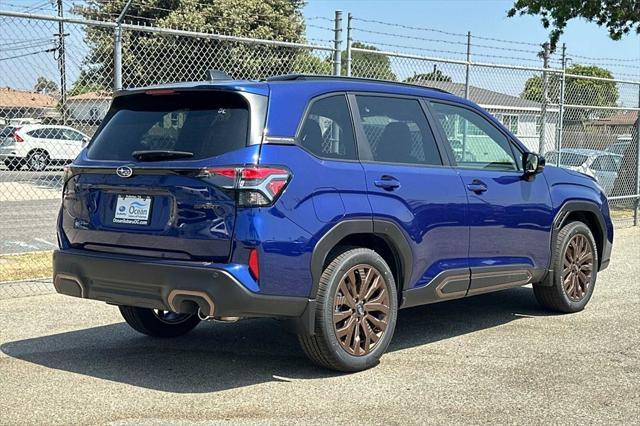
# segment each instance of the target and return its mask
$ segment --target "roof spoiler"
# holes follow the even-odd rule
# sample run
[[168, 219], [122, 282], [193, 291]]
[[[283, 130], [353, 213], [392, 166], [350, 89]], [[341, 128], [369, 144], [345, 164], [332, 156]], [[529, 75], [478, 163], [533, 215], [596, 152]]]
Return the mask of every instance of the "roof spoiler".
[[225, 80], [233, 80], [233, 78], [223, 71], [215, 69], [212, 69], [208, 71], [207, 81]]

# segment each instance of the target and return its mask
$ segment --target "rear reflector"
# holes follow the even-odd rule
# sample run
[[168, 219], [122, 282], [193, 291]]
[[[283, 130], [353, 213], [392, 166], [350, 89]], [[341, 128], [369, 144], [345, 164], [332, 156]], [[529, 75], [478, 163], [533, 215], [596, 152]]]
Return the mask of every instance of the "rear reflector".
[[254, 279], [257, 281], [259, 280], [259, 266], [257, 249], [252, 249], [250, 250], [249, 259], [249, 270]]
[[203, 177], [213, 178], [216, 185], [226, 189], [234, 189], [239, 191], [238, 202], [241, 207], [253, 207], [266, 206], [272, 204], [284, 190], [291, 177], [291, 173], [286, 169], [280, 167], [262, 166], [248, 166], [246, 167], [224, 167], [208, 168], [204, 170]]

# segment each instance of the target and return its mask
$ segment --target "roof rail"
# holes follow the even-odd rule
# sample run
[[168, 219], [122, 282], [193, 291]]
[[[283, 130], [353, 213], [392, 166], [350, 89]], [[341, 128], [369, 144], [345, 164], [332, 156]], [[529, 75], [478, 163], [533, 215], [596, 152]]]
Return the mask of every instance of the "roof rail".
[[343, 80], [348, 81], [371, 82], [375, 83], [399, 85], [427, 89], [449, 94], [453, 94], [450, 92], [439, 88], [416, 84], [368, 78], [327, 75], [297, 74], [285, 74], [283, 75], [279, 75], [266, 78], [262, 81], [302, 81], [306, 80], [310, 81], [317, 80]]

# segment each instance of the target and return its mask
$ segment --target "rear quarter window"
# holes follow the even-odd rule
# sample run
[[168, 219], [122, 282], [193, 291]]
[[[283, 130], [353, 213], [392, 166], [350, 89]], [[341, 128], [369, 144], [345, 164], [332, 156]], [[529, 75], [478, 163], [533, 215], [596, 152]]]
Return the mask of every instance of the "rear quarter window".
[[247, 146], [249, 126], [249, 106], [241, 96], [232, 92], [208, 92], [177, 92], [172, 94], [156, 95], [145, 94], [127, 95], [115, 99], [103, 126], [88, 148], [88, 157], [92, 159], [130, 161], [134, 151], [153, 150], [184, 151], [193, 153], [192, 160], [213, 157]]

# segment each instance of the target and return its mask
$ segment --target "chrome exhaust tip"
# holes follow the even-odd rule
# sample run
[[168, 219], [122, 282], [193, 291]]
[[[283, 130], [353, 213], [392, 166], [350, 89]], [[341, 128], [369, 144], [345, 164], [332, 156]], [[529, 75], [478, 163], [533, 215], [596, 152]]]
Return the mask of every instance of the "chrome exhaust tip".
[[167, 298], [167, 302], [172, 311], [176, 312], [180, 312], [180, 307], [183, 303], [188, 302], [198, 305], [197, 315], [202, 320], [207, 320], [212, 319], [215, 311], [215, 305], [212, 299], [207, 293], [200, 291], [174, 289], [169, 294]]

